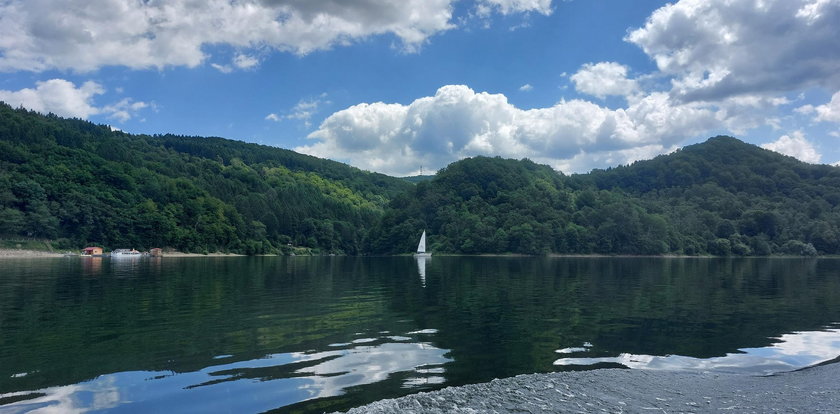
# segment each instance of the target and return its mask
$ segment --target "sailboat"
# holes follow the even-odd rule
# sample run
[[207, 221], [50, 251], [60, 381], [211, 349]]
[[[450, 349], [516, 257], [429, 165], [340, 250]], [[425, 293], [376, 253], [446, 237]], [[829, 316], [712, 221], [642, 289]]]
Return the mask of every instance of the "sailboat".
[[418, 246], [417, 251], [414, 256], [417, 257], [431, 257], [431, 253], [430, 252], [426, 253], [426, 234], [425, 230], [424, 230], [421, 236]]

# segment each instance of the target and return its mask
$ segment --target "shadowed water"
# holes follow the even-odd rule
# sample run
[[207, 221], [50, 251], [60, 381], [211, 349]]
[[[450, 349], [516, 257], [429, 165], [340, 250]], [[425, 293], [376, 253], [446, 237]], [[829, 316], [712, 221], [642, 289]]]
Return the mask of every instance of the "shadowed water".
[[760, 375], [812, 365], [840, 355], [840, 259], [523, 258], [485, 257], [386, 258], [290, 257], [172, 258], [140, 259], [74, 258], [0, 261], [0, 413], [33, 412], [260, 412], [269, 410], [315, 412], [350, 408], [382, 398], [526, 373], [620, 365], [635, 368], [734, 372]]

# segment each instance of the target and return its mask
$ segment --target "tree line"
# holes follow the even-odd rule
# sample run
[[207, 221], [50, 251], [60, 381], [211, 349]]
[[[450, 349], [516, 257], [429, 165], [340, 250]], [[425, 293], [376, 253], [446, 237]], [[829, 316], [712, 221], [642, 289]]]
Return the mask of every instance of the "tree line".
[[109, 248], [132, 247], [137, 248], [168, 247], [190, 252], [289, 253], [297, 246], [323, 253], [362, 254], [370, 224], [377, 221], [388, 201], [412, 185], [396, 178], [363, 171], [340, 163], [299, 154], [289, 150], [222, 139], [163, 135], [131, 135], [79, 119], [66, 119], [0, 104], [0, 238], [28, 237], [54, 240], [57, 247], [69, 249], [92, 244]]
[[191, 252], [223, 251], [250, 254], [288, 254], [301, 247], [320, 252], [350, 255], [411, 253], [422, 230], [428, 231], [431, 250], [439, 253], [598, 254], [658, 255], [811, 255], [840, 253], [840, 167], [808, 164], [728, 137], [716, 137], [667, 155], [621, 167], [568, 176], [531, 161], [483, 157], [465, 159], [449, 165], [434, 176], [399, 179], [278, 148], [223, 139], [166, 135], [132, 135], [81, 120], [45, 115], [0, 103], [0, 238], [47, 238], [60, 248], [73, 249], [88, 245], [137, 248], [168, 247]]
[[433, 251], [471, 253], [679, 255], [807, 255], [840, 254], [840, 168], [826, 165], [812, 165], [722, 135], [676, 152], [626, 166], [567, 176], [527, 160], [478, 157], [458, 161], [441, 170], [432, 181], [418, 183], [413, 190], [392, 200], [379, 225], [371, 231], [371, 251], [383, 253], [409, 252], [420, 228], [428, 230]]

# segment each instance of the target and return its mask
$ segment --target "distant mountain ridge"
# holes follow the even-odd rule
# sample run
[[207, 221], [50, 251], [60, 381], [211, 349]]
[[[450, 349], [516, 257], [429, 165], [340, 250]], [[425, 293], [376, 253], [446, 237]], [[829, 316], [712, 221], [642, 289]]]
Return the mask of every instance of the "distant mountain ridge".
[[729, 137], [719, 136], [666, 155], [620, 167], [567, 176], [525, 160], [520, 161], [481, 157], [462, 160], [447, 166], [431, 182], [418, 184], [413, 193], [394, 200], [383, 218], [383, 224], [371, 232], [372, 251], [387, 253], [405, 251], [411, 246], [401, 241], [420, 228], [428, 229], [431, 249], [455, 253], [602, 254], [768, 255], [773, 254], [807, 255], [840, 253], [840, 168], [824, 165], [812, 165]]
[[629, 166], [622, 166], [607, 170], [595, 170], [589, 174], [597, 186], [602, 189], [619, 188], [637, 193], [643, 193], [653, 190], [676, 187], [686, 188], [694, 185], [713, 182], [725, 189], [734, 192], [743, 191], [760, 194], [773, 193], [788, 196], [800, 185], [818, 185], [834, 187], [840, 182], [836, 181], [838, 168], [833, 166], [809, 164], [787, 156], [746, 143], [732, 137], [718, 136], [701, 143], [685, 147], [671, 154], [662, 155], [650, 160], [638, 161]]
[[391, 254], [412, 252], [421, 231], [427, 229], [429, 250], [442, 253], [759, 255], [782, 254], [802, 255], [840, 254], [840, 167], [808, 164], [728, 137], [716, 137], [666, 155], [620, 167], [567, 176], [531, 161], [483, 157], [466, 158], [442, 169], [434, 176], [395, 178], [278, 148], [217, 138], [127, 134], [85, 121], [41, 114], [0, 104], [0, 238], [37, 238], [53, 240], [60, 249], [90, 245], [139, 248], [168, 247], [191, 252], [224, 251], [250, 254], [308, 252], [346, 254]]
[[85, 121], [41, 114], [0, 104], [0, 235], [4, 237], [30, 237], [55, 239], [60, 248], [96, 244], [110, 248], [127, 247], [143, 248], [170, 247], [188, 251], [228, 251], [248, 254], [290, 252], [293, 247], [306, 247], [321, 252], [361, 254], [370, 224], [377, 221], [388, 201], [412, 186], [402, 180], [282, 149], [222, 139], [163, 135], [131, 135]]

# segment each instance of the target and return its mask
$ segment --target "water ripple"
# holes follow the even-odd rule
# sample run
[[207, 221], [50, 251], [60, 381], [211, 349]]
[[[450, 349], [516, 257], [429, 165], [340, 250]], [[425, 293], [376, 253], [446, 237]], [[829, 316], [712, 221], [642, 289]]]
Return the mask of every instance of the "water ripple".
[[[554, 366], [583, 366], [604, 363], [612, 363], [635, 369], [735, 373], [757, 375], [767, 375], [804, 368], [832, 360], [840, 356], [840, 329], [828, 329], [816, 331], [792, 332], [773, 339], [777, 342], [767, 347], [739, 349], [737, 353], [729, 353], [724, 356], [709, 358], [699, 358], [677, 355], [658, 356], [623, 353], [615, 357], [582, 357], [562, 358], [554, 361]], [[565, 354], [578, 352], [584, 348], [564, 348], [554, 352]]]
[[[121, 372], [103, 375], [87, 382], [38, 390], [0, 394], [0, 401], [10, 402], [3, 406], [3, 412], [76, 413], [103, 410], [111, 412], [187, 412], [218, 411], [227, 408], [239, 412], [257, 412], [285, 406], [312, 399], [343, 395], [345, 389], [385, 381], [395, 375], [403, 378], [401, 388], [416, 388], [444, 382], [445, 364], [451, 361], [446, 355], [450, 350], [438, 348], [428, 342], [395, 342], [388, 337], [360, 338], [350, 342], [332, 345], [348, 348], [317, 352], [297, 352], [273, 354], [261, 358], [209, 366], [197, 371], [180, 373], [168, 371], [143, 371]], [[219, 355], [212, 360], [234, 358], [234, 355]], [[425, 335], [434, 330], [424, 330]]]

